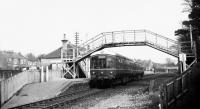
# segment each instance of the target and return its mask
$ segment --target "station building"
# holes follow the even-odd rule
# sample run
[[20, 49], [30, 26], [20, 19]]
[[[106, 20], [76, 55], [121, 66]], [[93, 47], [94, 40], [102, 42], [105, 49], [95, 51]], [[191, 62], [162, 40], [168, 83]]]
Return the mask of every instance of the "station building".
[[[61, 64], [63, 60], [62, 58], [68, 59], [64, 61], [74, 61], [77, 55], [76, 48], [76, 46], [69, 41], [64, 37], [64, 39], [60, 41], [62, 41], [62, 46], [55, 50], [45, 55], [41, 60], [41, 65], [44, 66], [48, 66], [51, 68], [49, 69], [55, 70], [59, 69], [63, 66]], [[64, 52], [63, 50], [68, 50]], [[66, 56], [68, 57], [64, 57], [64, 56]], [[66, 48], [68, 49], [65, 49]], [[68, 54], [65, 54], [66, 53]]]

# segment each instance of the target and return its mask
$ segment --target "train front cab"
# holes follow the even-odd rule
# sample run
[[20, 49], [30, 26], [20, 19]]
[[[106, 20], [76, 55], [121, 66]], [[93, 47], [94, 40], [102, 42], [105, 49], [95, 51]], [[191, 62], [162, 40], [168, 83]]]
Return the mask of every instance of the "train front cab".
[[108, 55], [96, 55], [92, 57], [91, 58], [91, 64], [90, 64], [91, 66], [90, 71], [91, 75], [90, 86], [100, 85], [101, 86], [108, 86], [112, 85], [112, 82], [115, 78], [116, 70], [114, 66], [115, 66], [114, 61], [112, 56]]

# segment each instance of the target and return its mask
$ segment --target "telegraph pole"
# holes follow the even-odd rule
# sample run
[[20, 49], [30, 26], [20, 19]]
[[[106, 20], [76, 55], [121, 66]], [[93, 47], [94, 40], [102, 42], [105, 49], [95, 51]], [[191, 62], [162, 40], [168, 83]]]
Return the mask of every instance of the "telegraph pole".
[[189, 25], [190, 29], [190, 37], [191, 45], [191, 49], [193, 49], [193, 41], [192, 32], [192, 28], [191, 24]]
[[200, 61], [199, 56], [198, 58], [198, 53], [197, 48], [199, 47], [196, 47], [200, 45], [198, 45], [199, 43], [198, 39], [199, 40], [198, 36], [196, 41], [193, 41], [192, 29], [192, 25], [190, 23], [189, 27], [190, 27], [189, 31], [190, 29], [190, 38], [191, 44], [191, 48], [194, 54], [195, 59], [199, 60], [196, 62]]
[[79, 33], [77, 31], [75, 34], [75, 43], [76, 49], [75, 47], [76, 51], [76, 60], [78, 57], [78, 50], [79, 38]]

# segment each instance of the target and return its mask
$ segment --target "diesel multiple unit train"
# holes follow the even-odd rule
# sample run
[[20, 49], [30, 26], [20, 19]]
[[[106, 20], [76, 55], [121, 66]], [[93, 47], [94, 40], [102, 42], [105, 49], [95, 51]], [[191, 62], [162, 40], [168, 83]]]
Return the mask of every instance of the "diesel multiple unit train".
[[119, 84], [124, 84], [131, 80], [136, 79], [140, 79], [143, 77], [144, 73], [144, 68], [139, 63], [132, 60], [128, 58], [118, 54], [98, 54], [91, 56], [90, 62], [91, 60], [90, 67], [91, 79], [89, 83], [90, 85], [90, 87], [95, 87], [104, 86], [113, 87], [111, 86], [121, 83]]

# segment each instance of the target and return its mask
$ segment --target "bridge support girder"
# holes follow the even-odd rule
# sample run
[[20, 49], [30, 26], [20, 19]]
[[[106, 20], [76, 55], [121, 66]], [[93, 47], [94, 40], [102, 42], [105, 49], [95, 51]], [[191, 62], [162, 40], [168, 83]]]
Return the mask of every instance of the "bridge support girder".
[[67, 79], [67, 74], [68, 74], [73, 78], [78, 78], [79, 76], [78, 72], [77, 74], [78, 69], [77, 64], [76, 66], [75, 62], [65, 62], [67, 63], [63, 63], [63, 77], [66, 77]]
[[[84, 70], [84, 73], [86, 77], [86, 78], [90, 78], [90, 58], [87, 58], [79, 62], [80, 67], [83, 72]], [[80, 71], [80, 70], [79, 69], [79, 71]]]

